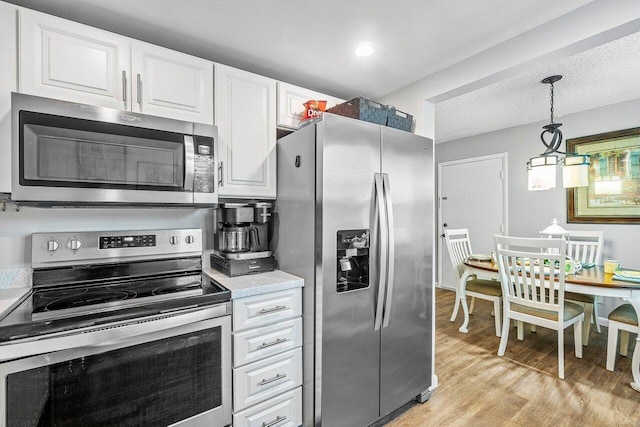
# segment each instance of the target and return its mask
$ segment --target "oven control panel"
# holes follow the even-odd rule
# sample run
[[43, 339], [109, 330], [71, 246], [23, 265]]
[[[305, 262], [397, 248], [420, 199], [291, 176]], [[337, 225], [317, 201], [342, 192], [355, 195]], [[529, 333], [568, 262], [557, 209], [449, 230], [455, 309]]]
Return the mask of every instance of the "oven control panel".
[[36, 233], [32, 234], [32, 268], [43, 268], [72, 265], [109, 263], [124, 261], [132, 261], [153, 259], [195, 256], [202, 255], [203, 249], [202, 229], [166, 229], [164, 230], [131, 230], [109, 231], [68, 232]]
[[138, 235], [116, 236], [100, 236], [100, 249], [122, 248], [133, 247], [141, 247], [156, 246], [156, 235], [152, 234], [146, 235]]

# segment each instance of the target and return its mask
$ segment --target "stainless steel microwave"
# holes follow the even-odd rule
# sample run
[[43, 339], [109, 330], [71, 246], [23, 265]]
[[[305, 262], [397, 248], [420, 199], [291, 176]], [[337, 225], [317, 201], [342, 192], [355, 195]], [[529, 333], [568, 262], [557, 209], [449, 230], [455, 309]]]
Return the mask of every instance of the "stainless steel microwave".
[[182, 121], [16, 93], [12, 93], [12, 201], [67, 205], [215, 205], [217, 201], [217, 131], [215, 126]]

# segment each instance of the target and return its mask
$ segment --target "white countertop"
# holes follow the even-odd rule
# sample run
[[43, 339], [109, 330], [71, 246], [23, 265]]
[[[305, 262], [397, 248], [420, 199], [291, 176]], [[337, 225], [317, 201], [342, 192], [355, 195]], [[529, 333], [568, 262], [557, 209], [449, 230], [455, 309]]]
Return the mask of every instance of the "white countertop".
[[304, 279], [285, 272], [280, 270], [275, 270], [268, 272], [244, 275], [234, 277], [230, 277], [215, 269], [211, 268], [210, 261], [210, 254], [214, 251], [210, 250], [205, 250], [202, 257], [202, 271], [215, 281], [231, 291], [231, 299], [240, 298], [272, 292], [300, 287], [304, 287]]
[[0, 320], [1, 320], [14, 309], [17, 305], [21, 303], [31, 291], [31, 288], [13, 288], [7, 289], [0, 290]]
[[304, 286], [304, 279], [279, 270], [275, 270], [268, 272], [252, 274], [234, 277], [229, 277], [223, 273], [211, 268], [203, 268], [204, 273], [218, 283], [230, 290], [232, 299], [240, 298]]

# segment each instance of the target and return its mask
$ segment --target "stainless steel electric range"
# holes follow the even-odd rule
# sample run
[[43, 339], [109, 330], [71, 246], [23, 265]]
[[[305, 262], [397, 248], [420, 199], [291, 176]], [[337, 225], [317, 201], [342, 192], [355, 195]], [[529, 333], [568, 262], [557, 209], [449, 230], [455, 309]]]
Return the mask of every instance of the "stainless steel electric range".
[[231, 304], [229, 291], [201, 273], [202, 231], [197, 229], [107, 232], [41, 233], [32, 235], [33, 290], [28, 298], [0, 322], [0, 426], [33, 426], [140, 425], [223, 426], [231, 423]]

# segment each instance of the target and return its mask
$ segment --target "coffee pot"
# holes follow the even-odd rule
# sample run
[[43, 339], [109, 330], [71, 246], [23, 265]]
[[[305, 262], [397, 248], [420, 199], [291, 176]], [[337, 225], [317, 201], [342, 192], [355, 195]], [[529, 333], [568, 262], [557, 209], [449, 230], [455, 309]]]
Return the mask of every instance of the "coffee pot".
[[258, 231], [256, 227], [239, 225], [232, 226], [224, 226], [222, 229], [223, 251], [232, 253], [241, 252], [246, 252], [251, 250], [252, 246], [259, 245], [260, 241]]
[[272, 204], [268, 202], [260, 202], [251, 204], [237, 203], [225, 203], [215, 210], [216, 231], [217, 237], [214, 241], [214, 249], [223, 256], [236, 258], [240, 256], [244, 258], [251, 257], [270, 256], [269, 245], [269, 234], [271, 223], [271, 216]]

